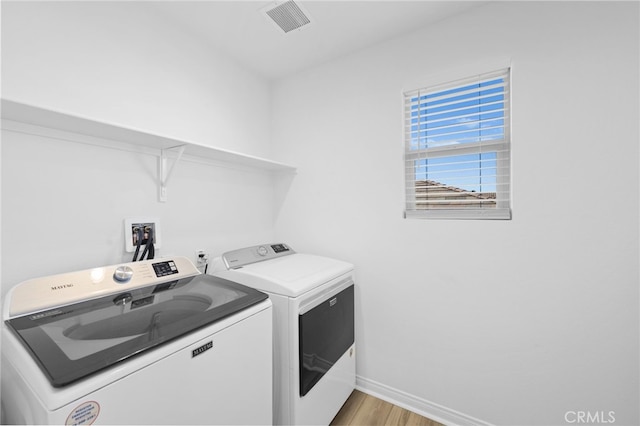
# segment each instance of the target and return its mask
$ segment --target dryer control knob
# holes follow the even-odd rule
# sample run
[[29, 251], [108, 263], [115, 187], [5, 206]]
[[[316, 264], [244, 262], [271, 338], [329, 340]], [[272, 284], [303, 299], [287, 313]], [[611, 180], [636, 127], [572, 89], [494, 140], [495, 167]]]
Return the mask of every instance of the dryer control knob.
[[113, 278], [116, 282], [121, 283], [125, 283], [129, 281], [132, 277], [133, 275], [133, 269], [128, 266], [118, 266], [113, 274]]
[[268, 250], [265, 246], [262, 246], [258, 247], [257, 251], [260, 256], [266, 256], [268, 254]]

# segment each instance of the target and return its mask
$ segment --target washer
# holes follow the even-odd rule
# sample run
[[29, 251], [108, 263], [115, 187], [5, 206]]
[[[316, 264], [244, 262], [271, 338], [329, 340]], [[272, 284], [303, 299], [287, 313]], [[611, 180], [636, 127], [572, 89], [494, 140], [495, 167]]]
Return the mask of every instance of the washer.
[[26, 281], [10, 289], [5, 298], [2, 329], [2, 424], [266, 424], [272, 421], [272, 304], [265, 293], [228, 280], [201, 274], [187, 258], [177, 257], [102, 267]]
[[355, 387], [354, 291], [353, 264], [320, 256], [297, 253], [286, 244], [266, 244], [227, 252], [214, 260], [211, 270], [213, 275], [235, 281], [268, 293], [274, 307], [274, 424], [319, 425], [329, 425]]

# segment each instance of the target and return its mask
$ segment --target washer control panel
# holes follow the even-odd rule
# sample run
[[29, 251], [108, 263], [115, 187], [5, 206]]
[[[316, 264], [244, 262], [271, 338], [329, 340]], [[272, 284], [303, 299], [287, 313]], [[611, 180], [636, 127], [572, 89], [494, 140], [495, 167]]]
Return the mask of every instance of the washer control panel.
[[169, 260], [170, 261], [153, 263], [152, 265], [157, 277], [161, 277], [169, 275], [178, 274], [179, 272], [177, 267], [175, 261]]
[[272, 259], [296, 253], [287, 244], [281, 243], [276, 243], [274, 244], [267, 244], [249, 247], [244, 248], [227, 252], [222, 255], [223, 261], [227, 269], [236, 269], [249, 264]]
[[162, 258], [96, 268], [24, 281], [11, 289], [9, 315], [13, 316], [37, 312], [43, 310], [109, 294], [119, 294], [126, 290], [161, 284], [167, 282], [199, 275], [200, 273], [190, 260], [185, 257]]

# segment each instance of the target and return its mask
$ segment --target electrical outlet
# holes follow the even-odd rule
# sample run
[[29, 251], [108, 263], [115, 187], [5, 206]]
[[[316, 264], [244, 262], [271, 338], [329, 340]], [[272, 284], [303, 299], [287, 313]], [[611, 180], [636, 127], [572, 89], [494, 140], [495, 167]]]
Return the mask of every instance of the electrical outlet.
[[207, 253], [203, 250], [196, 250], [195, 252], [196, 266], [202, 273], [206, 272], [206, 268], [208, 264], [208, 253]]
[[125, 220], [125, 224], [124, 228], [125, 234], [125, 250], [128, 252], [134, 252], [140, 241], [140, 246], [144, 246], [147, 244], [150, 233], [152, 232], [154, 248], [157, 249], [161, 247], [161, 235], [160, 222], [158, 218], [130, 218]]
[[196, 256], [196, 262], [197, 266], [203, 266], [207, 264], [208, 262], [208, 254], [203, 250], [196, 250], [195, 254]]

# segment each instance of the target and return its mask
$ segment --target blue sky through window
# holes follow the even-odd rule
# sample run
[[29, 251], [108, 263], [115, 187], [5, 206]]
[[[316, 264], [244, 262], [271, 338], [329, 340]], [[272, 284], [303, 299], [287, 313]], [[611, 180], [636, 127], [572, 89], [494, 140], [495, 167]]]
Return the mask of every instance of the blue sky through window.
[[505, 138], [505, 78], [500, 77], [458, 87], [417, 95], [411, 98], [409, 150], [413, 151], [424, 150], [427, 157], [414, 161], [415, 180], [430, 180], [468, 191], [481, 192], [495, 192], [497, 179], [497, 152], [487, 152], [461, 155], [454, 152], [449, 156], [437, 156], [429, 157], [429, 149], [455, 145], [476, 144], [480, 142], [501, 140]]

